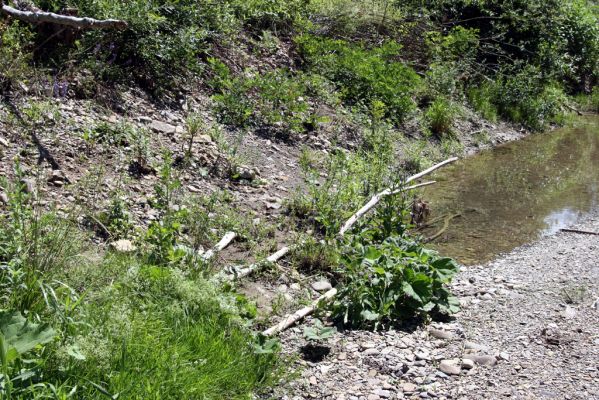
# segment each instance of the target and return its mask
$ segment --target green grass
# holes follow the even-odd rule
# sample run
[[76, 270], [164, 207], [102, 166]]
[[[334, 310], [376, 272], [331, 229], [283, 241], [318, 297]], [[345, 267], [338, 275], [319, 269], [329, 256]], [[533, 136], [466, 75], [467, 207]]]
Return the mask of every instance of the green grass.
[[[143, 234], [137, 238], [138, 252], [122, 254], [106, 250], [89, 241], [88, 235], [68, 219], [34, 208], [29, 197], [20, 186], [4, 181], [2, 185], [11, 200], [6, 213], [0, 215], [0, 295], [3, 299], [2, 308], [19, 312], [31, 321], [46, 323], [55, 331], [54, 340], [20, 355], [6, 367], [7, 376], [13, 377], [11, 393], [0, 388], [0, 397], [10, 399], [63, 398], [70, 392], [73, 399], [103, 399], [107, 396], [122, 399], [246, 399], [272, 385], [282, 372], [277, 351], [258, 351], [256, 337], [251, 328], [252, 321], [241, 315], [252, 315], [235, 295], [207, 280], [207, 270], [192, 259], [147, 257], [146, 248], [153, 250], [164, 243], [145, 245]], [[174, 230], [167, 233], [177, 236]]]

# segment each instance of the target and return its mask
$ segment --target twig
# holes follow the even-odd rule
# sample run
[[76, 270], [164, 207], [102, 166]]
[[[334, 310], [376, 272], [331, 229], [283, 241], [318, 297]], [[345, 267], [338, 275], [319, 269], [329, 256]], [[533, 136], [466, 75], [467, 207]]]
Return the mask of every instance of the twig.
[[559, 231], [570, 233], [577, 233], [581, 234], [594, 235], [599, 236], [599, 232], [586, 231], [582, 230], [572, 229], [563, 228]]
[[296, 323], [314, 312], [318, 308], [321, 303], [327, 302], [336, 296], [337, 292], [336, 288], [331, 289], [321, 296], [310, 305], [299, 310], [292, 314], [289, 314], [282, 320], [277, 324], [266, 330], [261, 333], [265, 336], [272, 336], [277, 334], [287, 329], [292, 326]]
[[91, 29], [125, 29], [129, 26], [126, 21], [113, 19], [99, 20], [93, 18], [68, 16], [42, 11], [24, 11], [2, 4], [1, 9], [2, 12], [16, 19], [35, 24], [43, 22], [70, 26], [78, 28]]

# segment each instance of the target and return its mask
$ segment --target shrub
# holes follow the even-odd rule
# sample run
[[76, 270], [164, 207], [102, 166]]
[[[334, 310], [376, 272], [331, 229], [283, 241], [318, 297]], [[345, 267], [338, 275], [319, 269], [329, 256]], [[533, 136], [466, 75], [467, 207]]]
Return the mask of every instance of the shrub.
[[431, 132], [439, 137], [450, 135], [452, 132], [452, 127], [458, 111], [456, 106], [446, 99], [441, 97], [435, 100], [427, 109], [424, 116], [427, 126]]
[[9, 90], [18, 82], [25, 82], [32, 76], [32, 72], [29, 66], [29, 62], [31, 58], [31, 53], [26, 50], [30, 47], [33, 35], [29, 28], [18, 23], [8, 23], [7, 21], [0, 19], [0, 94]]
[[494, 95], [494, 88], [492, 83], [484, 82], [476, 86], [470, 88], [467, 93], [469, 102], [476, 111], [484, 118], [492, 122], [495, 122], [497, 118], [497, 108], [494, 103], [495, 100]]
[[416, 107], [411, 97], [420, 82], [418, 75], [410, 68], [395, 60], [402, 46], [394, 42], [388, 42], [379, 47], [370, 49], [362, 45], [352, 44], [342, 40], [335, 40], [305, 35], [296, 39], [300, 51], [310, 70], [325, 77], [335, 83], [340, 91], [342, 99], [348, 104], [361, 106], [364, 110], [368, 110], [373, 102], [378, 101], [383, 102], [387, 109], [387, 117], [399, 123]]

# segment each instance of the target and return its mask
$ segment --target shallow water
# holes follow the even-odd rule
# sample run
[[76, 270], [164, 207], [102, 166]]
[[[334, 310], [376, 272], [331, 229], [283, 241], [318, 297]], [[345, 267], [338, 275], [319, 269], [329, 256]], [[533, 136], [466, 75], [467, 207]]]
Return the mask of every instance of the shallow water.
[[[580, 118], [574, 127], [563, 128], [549, 133], [537, 134], [466, 158], [436, 173], [434, 178], [438, 183], [422, 191], [422, 198], [429, 202], [432, 212], [430, 219], [449, 213], [460, 213], [459, 217], [453, 219], [445, 233], [432, 243], [432, 247], [466, 265], [488, 261], [500, 254], [571, 225], [585, 213], [599, 206], [599, 117]], [[430, 228], [423, 230], [424, 236], [430, 236], [442, 227], [444, 221], [440, 221]]]

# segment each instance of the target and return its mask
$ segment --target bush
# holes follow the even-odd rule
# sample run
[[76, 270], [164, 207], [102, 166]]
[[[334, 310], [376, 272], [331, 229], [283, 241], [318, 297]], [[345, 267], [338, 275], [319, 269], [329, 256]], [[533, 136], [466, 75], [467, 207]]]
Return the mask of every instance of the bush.
[[29, 66], [29, 62], [31, 58], [31, 53], [27, 50], [30, 47], [33, 35], [29, 28], [18, 23], [9, 23], [0, 18], [0, 95], [9, 90], [20, 81], [25, 83], [32, 77], [32, 72]]
[[484, 118], [492, 122], [495, 122], [497, 118], [497, 108], [494, 103], [495, 102], [494, 93], [494, 87], [492, 83], [484, 82], [476, 86], [470, 88], [467, 93], [469, 102], [476, 111]]
[[435, 100], [427, 109], [424, 116], [428, 129], [434, 134], [440, 137], [452, 134], [452, 127], [458, 111], [455, 105], [454, 105], [447, 99], [440, 97]]
[[396, 122], [401, 122], [416, 107], [411, 96], [416, 90], [420, 82], [418, 75], [410, 68], [395, 60], [402, 46], [394, 42], [388, 42], [377, 48], [370, 49], [360, 45], [352, 44], [342, 40], [335, 40], [306, 35], [296, 38], [301, 53], [310, 70], [325, 77], [335, 83], [340, 91], [342, 99], [349, 105], [357, 105], [368, 111], [375, 100], [383, 103], [387, 110], [386, 116]]

